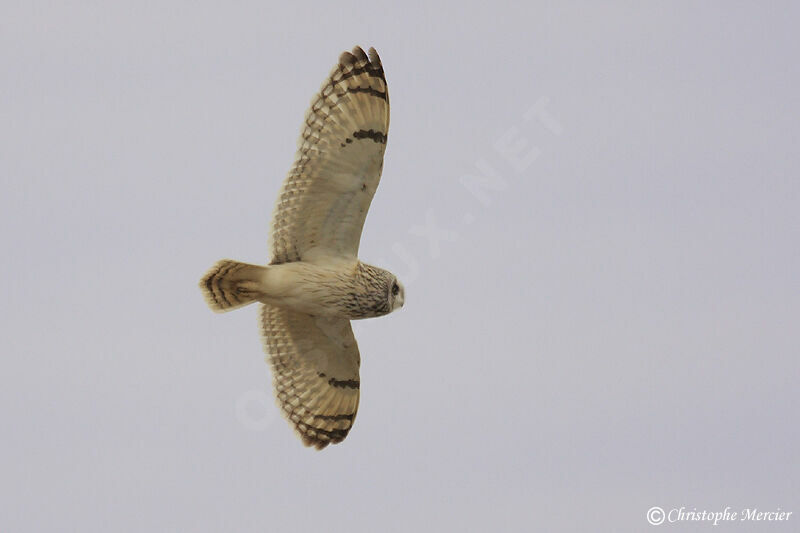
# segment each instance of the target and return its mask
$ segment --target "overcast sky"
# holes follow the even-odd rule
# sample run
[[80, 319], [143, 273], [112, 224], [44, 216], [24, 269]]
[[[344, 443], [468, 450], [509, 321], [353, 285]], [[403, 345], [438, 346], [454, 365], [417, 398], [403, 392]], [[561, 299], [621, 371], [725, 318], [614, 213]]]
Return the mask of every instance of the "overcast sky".
[[[0, 530], [106, 532], [205, 531], [647, 531], [646, 512], [654, 506], [715, 511], [730, 507], [794, 511], [788, 523], [724, 523], [719, 530], [796, 531], [800, 522], [800, 432], [797, 413], [800, 342], [800, 102], [797, 3], [690, 2], [514, 4], [459, 2], [441, 6], [338, 1], [322, 4], [265, 2], [207, 3], [1, 3], [0, 12], [0, 227], [2, 295]], [[361, 259], [394, 271], [406, 284], [406, 307], [393, 315], [354, 324], [362, 356], [362, 397], [356, 425], [345, 442], [319, 452], [303, 447], [273, 404], [254, 306], [220, 316], [209, 311], [196, 285], [206, 268], [222, 257], [265, 263], [270, 211], [290, 163], [305, 108], [342, 51], [358, 44], [379, 49], [391, 92], [392, 117], [382, 183], [373, 201], [361, 245]], [[672, 523], [660, 527], [677, 531], [711, 531], [710, 523]]]

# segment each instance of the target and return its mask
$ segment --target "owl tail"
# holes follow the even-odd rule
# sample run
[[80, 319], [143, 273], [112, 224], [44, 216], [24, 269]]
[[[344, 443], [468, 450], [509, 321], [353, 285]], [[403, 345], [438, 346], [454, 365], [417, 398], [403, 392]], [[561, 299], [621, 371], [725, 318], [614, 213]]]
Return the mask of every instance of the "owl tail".
[[199, 286], [209, 307], [216, 312], [224, 312], [239, 308], [254, 302], [259, 294], [257, 288], [261, 286], [261, 280], [267, 267], [248, 264], [226, 259], [218, 261], [201, 279]]

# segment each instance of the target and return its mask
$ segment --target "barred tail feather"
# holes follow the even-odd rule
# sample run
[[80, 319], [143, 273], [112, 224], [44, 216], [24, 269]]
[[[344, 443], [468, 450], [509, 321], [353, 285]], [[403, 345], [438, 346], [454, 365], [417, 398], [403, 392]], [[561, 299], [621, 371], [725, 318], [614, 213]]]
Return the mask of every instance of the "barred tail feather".
[[257, 289], [260, 285], [260, 280], [266, 267], [248, 264], [226, 259], [219, 261], [210, 269], [206, 273], [200, 281], [199, 286], [208, 305], [214, 312], [224, 312], [239, 308], [255, 302], [259, 293]]

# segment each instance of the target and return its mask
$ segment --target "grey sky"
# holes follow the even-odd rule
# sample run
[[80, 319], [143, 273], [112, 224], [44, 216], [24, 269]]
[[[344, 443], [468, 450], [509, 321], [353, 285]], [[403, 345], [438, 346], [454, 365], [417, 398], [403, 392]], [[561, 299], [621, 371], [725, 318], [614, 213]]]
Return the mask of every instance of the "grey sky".
[[[5, 309], [2, 313], [0, 531], [489, 531], [646, 531], [648, 508], [793, 510], [789, 523], [724, 523], [725, 530], [790, 531], [800, 524], [800, 434], [797, 417], [800, 334], [800, 238], [798, 6], [791, 3], [615, 3], [423, 5], [341, 2], [278, 6], [263, 2], [143, 4], [3, 2], [0, 8], [0, 231]], [[357, 44], [379, 49], [391, 92], [392, 120], [382, 183], [372, 205], [361, 244], [361, 258], [392, 270], [406, 282], [406, 307], [391, 316], [354, 324], [362, 355], [362, 398], [357, 423], [345, 443], [318, 452], [302, 447], [272, 404], [269, 373], [261, 348], [254, 307], [220, 316], [209, 312], [195, 283], [219, 257], [265, 263], [268, 224], [277, 189], [290, 165], [304, 109], [341, 52]], [[497, 174], [490, 187], [466, 188], [487, 167]], [[674, 531], [710, 531], [708, 522], [661, 525]], [[428, 241], [430, 225], [442, 239]]]

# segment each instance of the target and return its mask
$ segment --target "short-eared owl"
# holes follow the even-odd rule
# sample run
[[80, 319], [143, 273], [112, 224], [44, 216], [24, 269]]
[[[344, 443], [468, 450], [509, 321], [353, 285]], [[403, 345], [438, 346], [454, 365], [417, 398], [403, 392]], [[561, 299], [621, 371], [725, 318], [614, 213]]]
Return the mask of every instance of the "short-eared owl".
[[371, 48], [367, 54], [359, 47], [344, 53], [312, 101], [302, 127], [296, 158], [281, 188], [273, 214], [270, 241], [271, 261], [266, 267], [229, 260], [218, 261], [203, 277], [199, 285], [210, 308], [219, 313], [257, 302], [261, 303], [260, 321], [264, 344], [272, 370], [275, 393], [281, 409], [306, 445], [318, 448], [344, 440], [353, 424], [359, 403], [359, 351], [349, 321], [388, 314], [404, 305], [404, 287], [391, 272], [358, 261], [359, 242], [365, 217], [380, 180], [389, 124], [389, 97], [380, 56]]

